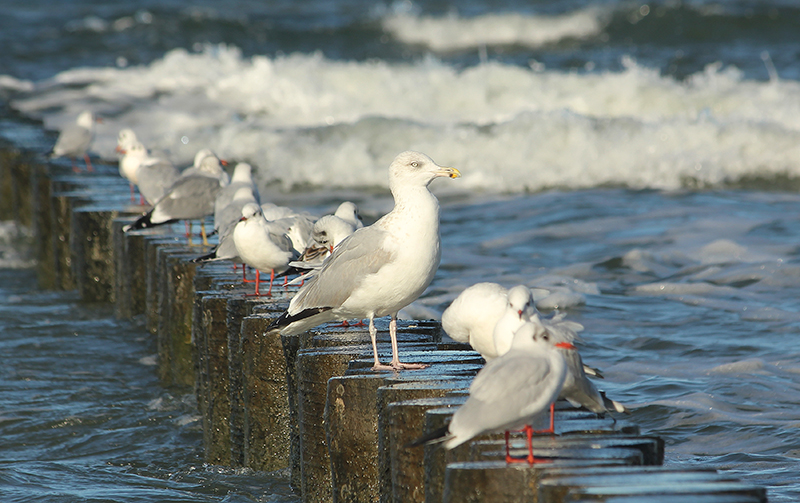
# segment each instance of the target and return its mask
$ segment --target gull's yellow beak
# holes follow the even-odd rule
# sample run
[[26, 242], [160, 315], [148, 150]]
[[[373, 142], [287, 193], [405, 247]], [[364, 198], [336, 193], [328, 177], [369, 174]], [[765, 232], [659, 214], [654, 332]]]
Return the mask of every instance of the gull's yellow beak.
[[459, 170], [455, 168], [449, 167], [440, 167], [437, 173], [437, 176], [453, 178], [457, 178], [461, 176], [461, 174]]

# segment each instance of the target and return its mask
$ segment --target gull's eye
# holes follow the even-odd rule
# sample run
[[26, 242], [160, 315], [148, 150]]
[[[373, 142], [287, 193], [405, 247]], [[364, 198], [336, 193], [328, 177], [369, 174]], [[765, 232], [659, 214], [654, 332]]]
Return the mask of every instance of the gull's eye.
[[550, 338], [548, 333], [546, 332], [542, 334], [542, 339], [545, 341], [549, 341]]
[[410, 167], [411, 166], [415, 168], [419, 167], [419, 163], [416, 161], [414, 161], [410, 163]]

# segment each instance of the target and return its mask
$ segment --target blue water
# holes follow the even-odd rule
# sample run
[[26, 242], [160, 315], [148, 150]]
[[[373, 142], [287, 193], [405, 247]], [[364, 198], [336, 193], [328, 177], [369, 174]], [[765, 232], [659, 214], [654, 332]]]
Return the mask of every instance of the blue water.
[[[603, 369], [607, 394], [635, 409], [631, 420], [667, 442], [666, 464], [711, 467], [768, 487], [770, 501], [798, 501], [800, 389], [798, 350], [800, 279], [800, 56], [800, 8], [791, 0], [738, 0], [629, 3], [616, 1], [463, 2], [232, 2], [133, 1], [6, 2], [0, 21], [0, 137], [43, 153], [54, 141], [51, 133], [86, 107], [105, 115], [94, 145], [95, 154], [112, 162], [116, 132], [132, 126], [145, 143], [185, 163], [200, 146], [210, 146], [224, 156], [253, 163], [265, 198], [323, 214], [343, 199], [356, 200], [368, 222], [389, 209], [385, 168], [398, 151], [414, 148], [464, 172], [461, 180], [437, 180], [431, 185], [442, 201], [442, 264], [430, 289], [404, 313], [410, 317], [436, 317], [462, 289], [481, 280], [533, 286], [541, 309], [560, 309], [585, 326], [581, 350], [584, 360]], [[153, 368], [154, 343], [139, 325], [114, 321], [110, 308], [80, 305], [73, 292], [39, 292], [16, 229], [4, 224], [0, 237], [0, 333], [3, 358], [0, 402], [0, 492], [8, 501], [294, 501], [285, 477], [204, 466], [193, 397], [158, 385]]]

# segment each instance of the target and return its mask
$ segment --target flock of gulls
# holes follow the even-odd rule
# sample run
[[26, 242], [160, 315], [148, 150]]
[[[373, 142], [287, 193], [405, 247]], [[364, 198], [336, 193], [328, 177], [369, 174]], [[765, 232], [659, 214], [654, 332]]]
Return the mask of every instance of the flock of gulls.
[[[208, 245], [203, 219], [213, 214], [218, 243], [211, 252], [194, 260], [200, 262], [225, 260], [242, 265], [243, 281], [247, 281], [245, 265], [256, 270], [255, 295], [260, 295], [260, 273], [270, 272], [270, 293], [275, 276], [300, 275], [292, 283], [301, 282], [286, 311], [269, 326], [283, 334], [297, 334], [319, 325], [337, 320], [368, 319], [374, 358], [373, 370], [421, 369], [427, 365], [400, 361], [396, 334], [398, 312], [419, 297], [431, 283], [440, 262], [439, 202], [427, 187], [435, 178], [459, 178], [459, 170], [439, 165], [423, 153], [408, 151], [400, 153], [389, 166], [389, 184], [395, 208], [371, 225], [364, 227], [354, 202], [343, 202], [334, 213], [317, 219], [307, 213], [262, 202], [249, 163], [237, 163], [230, 178], [223, 161], [207, 148], [196, 153], [193, 165], [181, 171], [163, 156], [150, 152], [129, 128], [118, 134], [119, 173], [131, 183], [131, 202], [135, 201], [134, 187], [138, 187], [141, 204], [150, 204], [149, 210], [123, 230], [127, 232], [182, 220], [187, 222], [187, 236], [191, 243], [191, 220], [200, 219], [203, 244]], [[553, 414], [554, 402], [560, 398], [598, 413], [629, 411], [597, 390], [590, 377], [603, 378], [599, 371], [583, 364], [575, 344], [583, 325], [565, 319], [562, 312], [548, 318], [536, 311], [531, 290], [522, 284], [509, 289], [494, 283], [479, 283], [464, 290], [442, 314], [442, 328], [452, 339], [470, 344], [487, 362], [470, 385], [468, 400], [457, 410], [448, 426], [415, 441], [412, 446], [440, 440], [448, 450], [484, 433], [506, 431], [506, 460], [533, 463], [532, 433], [554, 433]], [[83, 157], [91, 172], [88, 154], [97, 119], [89, 112], [81, 113], [76, 123], [62, 130], [51, 156], [69, 156], [77, 173], [75, 158]], [[379, 361], [374, 318], [388, 316], [393, 360], [388, 365]], [[521, 429], [526, 432], [528, 455], [523, 458], [511, 457], [508, 446], [509, 430]], [[550, 412], [550, 428], [536, 432], [530, 425]]]

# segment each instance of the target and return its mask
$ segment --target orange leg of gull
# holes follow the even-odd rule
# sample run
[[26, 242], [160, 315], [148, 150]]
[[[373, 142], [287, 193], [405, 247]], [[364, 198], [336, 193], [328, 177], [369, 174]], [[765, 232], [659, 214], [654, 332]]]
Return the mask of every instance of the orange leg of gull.
[[[245, 296], [262, 296], [260, 289], [260, 271], [256, 268], [255, 290], [255, 294], [245, 294]], [[271, 291], [274, 279], [274, 270], [271, 270], [270, 285], [268, 291], [265, 295], [271, 298]]]
[[[256, 281], [247, 279], [246, 274], [246, 266], [243, 262], [242, 267], [242, 282], [245, 283], [252, 283]], [[234, 270], [236, 269], [236, 265], [234, 263]]]
[[94, 170], [88, 154], [84, 154], [83, 156], [86, 164], [87, 170], [89, 172], [93, 172]]
[[526, 444], [528, 452], [527, 456], [523, 458], [516, 458], [510, 455], [509, 438], [509, 431], [505, 431], [506, 455], [506, 462], [510, 464], [513, 463], [522, 463], [526, 462], [530, 465], [547, 462], [549, 460], [536, 459], [533, 454], [532, 440], [533, 430], [530, 426], [526, 425], [523, 430], [526, 434]]
[[544, 430], [532, 430], [533, 432], [541, 434], [555, 434], [554, 423], [554, 402], [550, 406], [550, 419], [549, 428]]
[[72, 169], [74, 173], [79, 173], [81, 172], [80, 168], [76, 165], [75, 160], [74, 158], [70, 157], [71, 165], [72, 165]]

